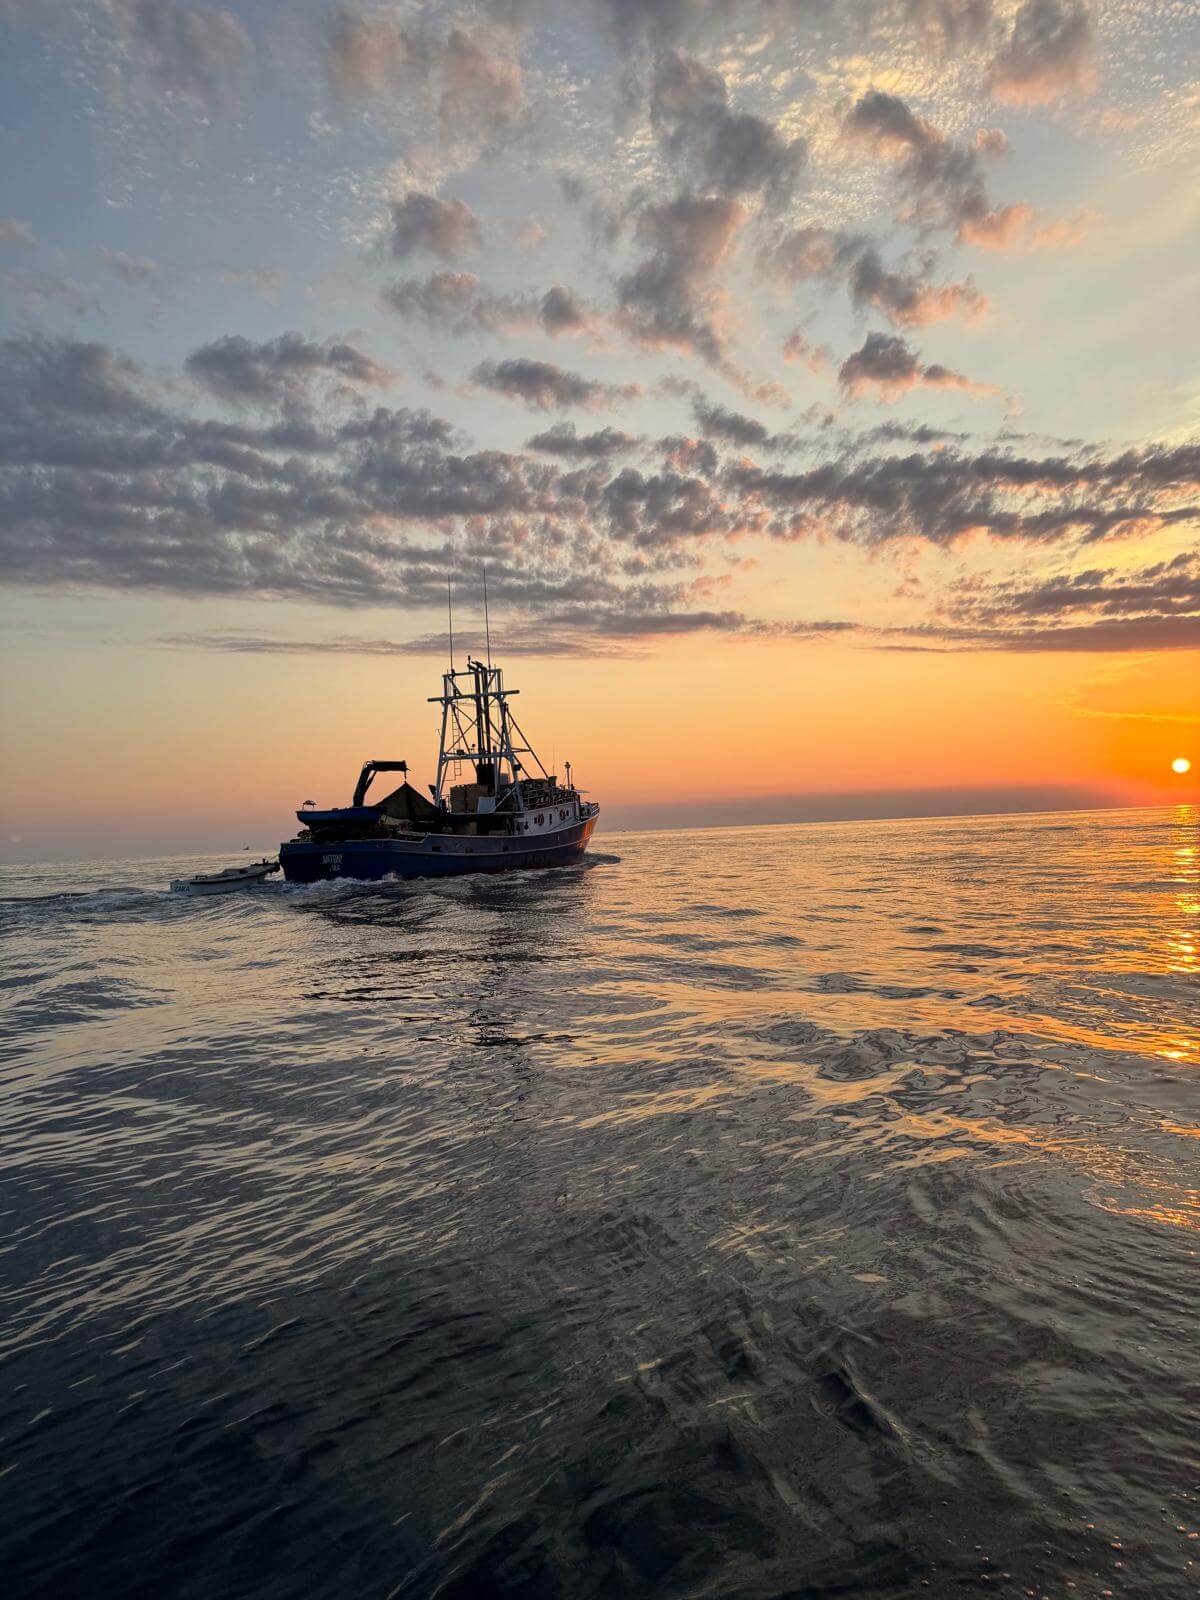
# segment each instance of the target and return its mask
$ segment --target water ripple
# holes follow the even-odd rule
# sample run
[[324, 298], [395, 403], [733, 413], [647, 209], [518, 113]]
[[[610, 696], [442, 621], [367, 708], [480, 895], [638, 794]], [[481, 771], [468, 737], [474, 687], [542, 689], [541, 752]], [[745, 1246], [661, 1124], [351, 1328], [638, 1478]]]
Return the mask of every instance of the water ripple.
[[20, 1596], [575, 1597], [953, 1595], [969, 1590], [1173, 1600], [1198, 1589], [1200, 1232], [1200, 858], [1195, 811], [624, 835], [570, 871], [419, 884], [264, 885], [228, 898], [192, 902], [163, 892], [186, 862], [6, 870], [0, 883], [6, 1045], [0, 1135], [3, 1568]]

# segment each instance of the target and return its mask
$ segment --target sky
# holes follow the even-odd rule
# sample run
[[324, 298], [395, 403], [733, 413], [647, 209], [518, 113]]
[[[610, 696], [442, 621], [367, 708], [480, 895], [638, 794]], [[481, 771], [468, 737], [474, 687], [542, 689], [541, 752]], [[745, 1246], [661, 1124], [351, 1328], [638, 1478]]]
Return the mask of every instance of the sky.
[[482, 649], [481, 588], [486, 568], [494, 649], [542, 757], [573, 769], [611, 825], [1200, 802], [1200, 9], [1179, 0], [499, 0], [473, 5], [254, 0], [225, 8], [160, 0], [0, 0], [0, 598], [4, 772], [0, 837], [11, 860], [275, 843], [303, 799], [345, 804], [364, 758], [408, 758], [420, 782], [432, 777], [449, 582], [458, 650]]

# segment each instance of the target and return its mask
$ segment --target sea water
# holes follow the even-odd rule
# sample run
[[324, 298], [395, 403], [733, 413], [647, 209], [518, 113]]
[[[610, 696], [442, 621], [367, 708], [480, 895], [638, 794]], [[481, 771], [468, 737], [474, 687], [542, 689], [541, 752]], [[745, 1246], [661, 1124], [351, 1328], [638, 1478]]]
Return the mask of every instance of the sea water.
[[492, 1597], [958, 1595], [1185, 1597], [1200, 1590], [1200, 811], [1177, 810], [601, 835], [581, 868], [454, 881], [259, 887], [216, 899], [170, 896], [168, 878], [226, 861], [173, 860], [4, 869], [6, 1056], [0, 1105], [0, 1571], [9, 1596]]

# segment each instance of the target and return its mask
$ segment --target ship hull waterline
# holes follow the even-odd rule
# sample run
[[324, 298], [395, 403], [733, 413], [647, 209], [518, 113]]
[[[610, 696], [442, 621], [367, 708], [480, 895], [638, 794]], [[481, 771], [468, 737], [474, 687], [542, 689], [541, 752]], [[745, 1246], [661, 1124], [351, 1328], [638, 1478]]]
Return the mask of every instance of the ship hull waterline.
[[597, 819], [594, 815], [541, 837], [429, 835], [417, 840], [349, 839], [331, 843], [293, 839], [280, 845], [279, 858], [285, 880], [296, 883], [311, 883], [341, 878], [361, 880], [408, 879], [572, 866], [579, 862], [585, 852]]

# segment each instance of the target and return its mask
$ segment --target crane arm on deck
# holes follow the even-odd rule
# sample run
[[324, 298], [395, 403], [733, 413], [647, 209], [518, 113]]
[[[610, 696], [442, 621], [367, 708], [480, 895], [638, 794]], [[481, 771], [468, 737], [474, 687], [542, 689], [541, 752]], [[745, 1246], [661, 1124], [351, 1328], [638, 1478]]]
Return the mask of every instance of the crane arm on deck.
[[354, 793], [352, 805], [358, 807], [364, 804], [367, 791], [376, 773], [396, 771], [408, 774], [407, 762], [403, 760], [367, 760], [363, 766]]

